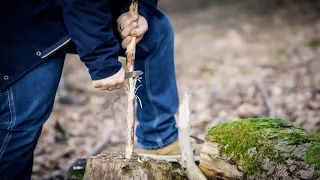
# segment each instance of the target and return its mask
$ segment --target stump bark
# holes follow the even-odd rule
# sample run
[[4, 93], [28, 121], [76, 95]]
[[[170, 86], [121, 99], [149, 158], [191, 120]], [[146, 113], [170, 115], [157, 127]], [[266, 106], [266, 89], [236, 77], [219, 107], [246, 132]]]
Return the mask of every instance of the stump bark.
[[148, 158], [139, 156], [134, 153], [130, 160], [126, 159], [125, 154], [121, 153], [103, 153], [95, 156], [89, 157], [87, 160], [86, 170], [84, 180], [167, 180], [171, 179], [171, 165], [166, 162], [158, 161]]
[[255, 119], [245, 119], [219, 125], [210, 129], [206, 137], [206, 141], [200, 155], [200, 169], [205, 174], [208, 179], [252, 179], [256, 180], [267, 179], [281, 179], [294, 180], [299, 179], [320, 180], [320, 134], [310, 133], [295, 125], [286, 120], [281, 119], [261, 118]]

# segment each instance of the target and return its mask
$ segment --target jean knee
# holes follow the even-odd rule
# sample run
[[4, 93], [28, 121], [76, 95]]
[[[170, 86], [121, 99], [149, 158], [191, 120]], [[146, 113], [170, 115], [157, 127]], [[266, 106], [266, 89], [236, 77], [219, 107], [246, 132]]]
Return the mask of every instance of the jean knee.
[[163, 31], [162, 33], [164, 36], [164, 40], [167, 41], [173, 41], [174, 37], [174, 29], [170, 20], [167, 15], [163, 14], [163, 16], [161, 20], [162, 22]]
[[159, 42], [157, 43], [168, 42], [173, 42], [174, 38], [174, 29], [170, 20], [168, 16], [160, 11], [156, 14], [150, 23], [151, 29], [157, 29], [154, 31], [158, 34], [154, 37], [161, 37]]
[[172, 25], [169, 19], [165, 14], [160, 11], [158, 11], [158, 12], [154, 14], [152, 18], [148, 21], [149, 29], [140, 43], [138, 43], [138, 47], [137, 52], [141, 52], [142, 49], [145, 53], [149, 54], [153, 52], [157, 51], [157, 49], [161, 47], [161, 46], [164, 42], [168, 42], [173, 44], [174, 38], [174, 30]]

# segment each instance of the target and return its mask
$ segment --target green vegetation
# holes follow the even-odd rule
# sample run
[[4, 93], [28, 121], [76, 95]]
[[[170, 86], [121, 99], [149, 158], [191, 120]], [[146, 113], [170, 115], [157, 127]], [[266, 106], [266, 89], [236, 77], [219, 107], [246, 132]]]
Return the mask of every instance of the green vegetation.
[[316, 48], [320, 47], [320, 40], [312, 40], [306, 45], [311, 48]]
[[320, 143], [316, 143], [312, 144], [307, 150], [306, 155], [306, 160], [308, 164], [316, 164], [319, 168], [320, 166]]
[[[218, 142], [220, 145], [220, 149], [224, 156], [230, 157], [240, 166], [244, 168], [248, 171], [249, 175], [253, 175], [261, 171], [260, 166], [261, 160], [268, 160], [276, 164], [285, 164], [288, 159], [293, 160], [297, 158], [294, 154], [277, 153], [277, 148], [274, 147], [281, 142], [288, 146], [298, 145], [313, 142], [320, 142], [320, 134], [308, 133], [298, 126], [294, 125], [288, 121], [283, 119], [263, 118], [256, 118], [254, 119], [245, 119], [221, 124], [210, 129], [206, 139], [210, 141]], [[306, 162], [310, 164], [318, 164], [319, 162], [320, 150], [319, 152], [320, 145], [316, 144], [309, 147], [306, 154]]]

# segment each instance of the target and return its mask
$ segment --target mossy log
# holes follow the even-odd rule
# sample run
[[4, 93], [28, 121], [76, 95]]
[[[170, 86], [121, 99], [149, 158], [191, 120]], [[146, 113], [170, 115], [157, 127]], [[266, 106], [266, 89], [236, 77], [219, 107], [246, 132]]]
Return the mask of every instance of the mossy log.
[[129, 160], [125, 158], [125, 154], [121, 153], [103, 153], [88, 158], [87, 161], [84, 179], [87, 180], [166, 180], [171, 179], [171, 164], [161, 161], [157, 161], [149, 158], [143, 157], [133, 154], [132, 158]]
[[261, 118], [255, 119], [245, 119], [218, 125], [210, 129], [206, 137], [206, 141], [200, 155], [200, 168], [208, 179], [252, 179], [256, 180], [269, 179], [281, 179], [292, 180], [299, 179], [320, 180], [320, 134], [310, 133], [295, 125], [286, 120], [281, 119]]

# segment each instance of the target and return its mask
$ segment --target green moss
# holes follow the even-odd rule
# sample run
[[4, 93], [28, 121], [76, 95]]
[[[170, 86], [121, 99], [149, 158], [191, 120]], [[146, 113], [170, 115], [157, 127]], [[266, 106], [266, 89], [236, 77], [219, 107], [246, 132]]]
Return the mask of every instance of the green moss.
[[84, 170], [80, 171], [81, 170], [77, 171], [69, 171], [67, 175], [67, 180], [82, 180], [84, 175]]
[[172, 175], [172, 180], [188, 180], [186, 177], [182, 176], [177, 172], [173, 172]]
[[151, 169], [151, 164], [150, 163], [146, 161], [141, 161], [143, 162], [139, 162], [139, 166], [146, 169]]
[[131, 177], [133, 173], [133, 168], [127, 165], [123, 167], [122, 166], [122, 170], [124, 174], [130, 176]]
[[320, 166], [320, 143], [315, 143], [313, 144], [307, 149], [306, 154], [306, 160], [308, 164], [316, 164], [319, 168]]
[[314, 39], [316, 40], [312, 40], [306, 44], [308, 45], [307, 46], [311, 48], [316, 48], [320, 47], [320, 40], [318, 40]]
[[302, 130], [291, 130], [287, 131], [281, 132], [279, 134], [279, 137], [281, 137], [287, 140], [288, 145], [297, 145], [301, 144], [306, 143], [317, 141], [320, 141], [320, 135], [316, 133], [308, 133]]
[[276, 155], [275, 146], [281, 141], [285, 142], [289, 145], [297, 145], [309, 142], [320, 141], [320, 134], [315, 134], [307, 133], [299, 127], [294, 125], [288, 121], [283, 119], [263, 118], [255, 118], [251, 119], [245, 119], [221, 124], [210, 129], [206, 139], [210, 141], [217, 142], [220, 144], [220, 150], [225, 156], [230, 157], [240, 166], [244, 168], [248, 171], [249, 175], [253, 175], [262, 171], [259, 167], [260, 160], [269, 160], [276, 164], [284, 164], [289, 159], [296, 159], [295, 155], [289, 154], [284, 154]]
[[175, 162], [171, 162], [171, 164], [172, 170], [180, 168], [182, 166], [180, 164]]

